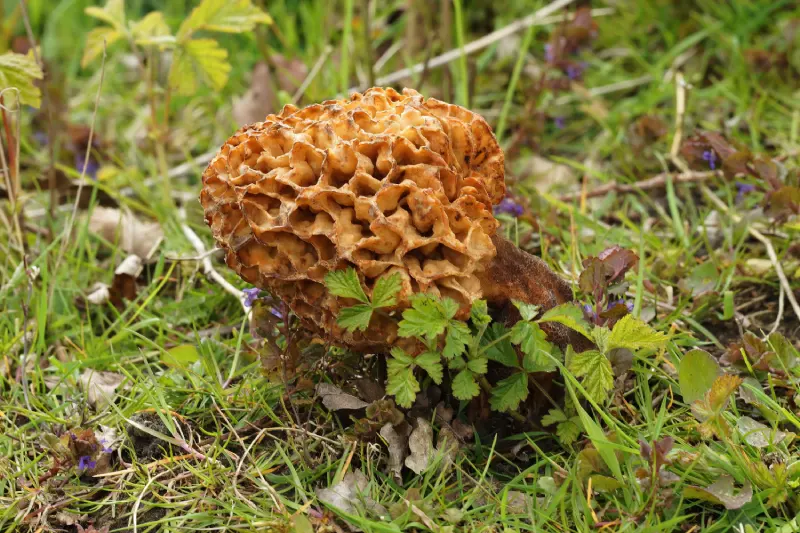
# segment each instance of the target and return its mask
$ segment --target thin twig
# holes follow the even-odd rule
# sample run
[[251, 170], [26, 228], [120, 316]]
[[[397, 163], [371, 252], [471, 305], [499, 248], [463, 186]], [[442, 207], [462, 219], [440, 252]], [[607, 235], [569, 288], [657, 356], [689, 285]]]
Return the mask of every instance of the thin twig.
[[778, 312], [774, 323], [772, 328], [768, 334], [769, 335], [777, 331], [782, 319], [784, 313], [785, 297], [785, 291], [782, 283], [779, 287]]
[[[751, 226], [748, 226], [748, 230], [751, 235], [765, 246], [769, 259], [775, 270], [781, 284], [796, 316], [800, 321], [800, 305], [794, 295], [791, 285], [786, 276], [771, 242], [768, 238], [759, 231]], [[704, 195], [722, 211], [729, 215], [735, 223], [741, 222], [741, 217], [734, 213], [730, 212], [727, 205], [723, 202], [706, 186], [702, 184], [701, 188]]]
[[[712, 171], [694, 172], [693, 171], [682, 173], [662, 173], [648, 179], [629, 184], [614, 182], [609, 183], [586, 192], [586, 198], [603, 196], [611, 192], [624, 193], [622, 194], [665, 187], [667, 179], [672, 178], [674, 184], [684, 183], [701, 182], [716, 177], [722, 176], [721, 171]], [[560, 196], [561, 201], [568, 202], [580, 198], [582, 193], [579, 191]]]
[[[575, 0], [556, 0], [532, 14], [523, 18], [519, 19], [504, 27], [467, 44], [463, 47], [463, 53], [467, 55], [474, 53], [532, 25], [547, 25], [563, 21], [564, 16], [548, 17], [553, 13], [572, 3]], [[421, 62], [377, 79], [375, 85], [380, 86], [391, 85], [420, 72], [424, 69], [425, 62]], [[429, 68], [436, 68], [449, 63], [461, 57], [462, 49], [456, 48], [435, 57], [429, 63]], [[603, 16], [614, 12], [616, 10], [609, 8], [592, 10], [593, 16]], [[351, 87], [347, 93], [358, 91], [364, 87]]]
[[185, 211], [182, 207], [179, 211], [179, 217], [181, 221], [181, 227], [184, 234], [201, 258], [201, 262], [205, 275], [213, 281], [220, 285], [226, 292], [236, 297], [242, 306], [246, 314], [250, 314], [250, 309], [244, 304], [244, 293], [228, 282], [223, 276], [218, 273], [214, 267], [202, 241], [199, 237], [188, 225], [185, 221], [186, 216]]

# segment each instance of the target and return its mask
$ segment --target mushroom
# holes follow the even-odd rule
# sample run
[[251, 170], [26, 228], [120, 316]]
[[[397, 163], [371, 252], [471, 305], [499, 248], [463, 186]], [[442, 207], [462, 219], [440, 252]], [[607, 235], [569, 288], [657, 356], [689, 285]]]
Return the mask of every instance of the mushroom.
[[[505, 195], [503, 153], [486, 120], [465, 108], [422, 96], [415, 91], [374, 88], [345, 100], [333, 100], [299, 109], [291, 104], [260, 122], [243, 127], [227, 140], [203, 173], [200, 200], [215, 239], [226, 252], [226, 263], [248, 282], [266, 290], [286, 302], [307, 327], [333, 342], [361, 351], [378, 351], [397, 341], [397, 323], [389, 316], [375, 313], [367, 330], [349, 332], [337, 325], [339, 310], [354, 303], [328, 293], [323, 277], [332, 270], [354, 267], [368, 295], [380, 277], [399, 274], [402, 284], [394, 311], [406, 309], [413, 293], [424, 292], [454, 299], [460, 306], [459, 316], [467, 319], [472, 301], [483, 298], [495, 309], [513, 310], [512, 299], [549, 308], [572, 299], [571, 287], [538, 258], [523, 251], [496, 233], [499, 224], [491, 210]], [[554, 323], [546, 328], [551, 339], [562, 346], [573, 341], [571, 330]]]

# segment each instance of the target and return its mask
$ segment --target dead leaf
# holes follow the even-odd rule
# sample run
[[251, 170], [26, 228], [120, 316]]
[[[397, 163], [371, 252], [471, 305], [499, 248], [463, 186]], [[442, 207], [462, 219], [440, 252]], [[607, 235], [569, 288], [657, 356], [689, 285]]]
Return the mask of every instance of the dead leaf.
[[352, 395], [345, 393], [339, 388], [334, 385], [326, 383], [319, 383], [316, 388], [317, 395], [321, 396], [323, 405], [328, 409], [332, 411], [345, 410], [355, 410], [367, 407], [369, 404]]
[[783, 431], [775, 430], [747, 416], [743, 416], [737, 422], [737, 430], [742, 437], [751, 445], [759, 449], [778, 444], [786, 438], [787, 434]]
[[428, 467], [434, 451], [433, 446], [433, 430], [429, 422], [422, 418], [417, 418], [417, 426], [412, 432], [409, 438], [410, 455], [405, 460], [405, 465], [417, 474], [423, 473]]
[[96, 282], [93, 286], [86, 298], [89, 303], [96, 305], [101, 305], [109, 301], [110, 297], [110, 290], [109, 286], [100, 282]]
[[382, 399], [385, 395], [384, 387], [380, 385], [377, 381], [367, 378], [359, 378], [354, 381], [354, 385], [355, 385], [361, 398], [368, 402], [374, 402]]
[[519, 491], [511, 490], [506, 493], [506, 512], [509, 514], [521, 515], [519, 514], [527, 514], [533, 509], [533, 499], [531, 496]]
[[400, 435], [390, 423], [386, 423], [380, 430], [380, 436], [387, 442], [389, 454], [389, 468], [396, 478], [400, 478], [404, 460], [407, 455], [408, 449], [406, 440]]
[[119, 248], [130, 254], [134, 254], [145, 260], [149, 259], [164, 237], [163, 230], [157, 222], [144, 222], [138, 219], [133, 213], [126, 209], [122, 210], [114, 208], [97, 207], [93, 210], [89, 223], [89, 230], [111, 243], [118, 243]]
[[268, 114], [276, 112], [280, 105], [280, 100], [275, 92], [275, 89], [291, 94], [297, 90], [308, 74], [308, 70], [303, 62], [297, 59], [289, 60], [279, 54], [273, 54], [270, 58], [277, 71], [277, 76], [274, 75], [266, 62], [262, 61], [256, 64], [253, 71], [249, 89], [244, 95], [233, 102], [232, 111], [235, 122], [240, 125], [263, 121]]
[[65, 511], [58, 511], [55, 515], [55, 519], [61, 524], [67, 526], [75, 526], [81, 521], [86, 520], [86, 515], [78, 515]]
[[80, 376], [79, 380], [82, 387], [86, 392], [89, 405], [99, 409], [109, 404], [115, 397], [117, 388], [123, 383], [125, 377], [117, 373], [105, 371], [99, 371], [92, 369], [85, 369]]
[[526, 181], [540, 190], [546, 192], [557, 188], [561, 188], [574, 185], [578, 182], [575, 172], [569, 167], [560, 163], [556, 163], [544, 157], [533, 155], [532, 156], [521, 159], [517, 171], [520, 176], [527, 177]]
[[749, 481], [745, 481], [744, 485], [738, 494], [734, 494], [734, 479], [730, 476], [723, 476], [707, 488], [703, 488], [694, 486], [686, 486], [683, 493], [685, 497], [694, 498], [699, 499], [717, 504], [724, 505], [726, 509], [731, 510], [739, 509], [752, 499], [753, 494], [751, 485]]
[[384, 506], [378, 503], [367, 494], [368, 479], [358, 468], [347, 473], [341, 481], [332, 487], [316, 490], [316, 495], [321, 501], [346, 513], [353, 514], [360, 510], [368, 510], [382, 517], [387, 516], [388, 512]]

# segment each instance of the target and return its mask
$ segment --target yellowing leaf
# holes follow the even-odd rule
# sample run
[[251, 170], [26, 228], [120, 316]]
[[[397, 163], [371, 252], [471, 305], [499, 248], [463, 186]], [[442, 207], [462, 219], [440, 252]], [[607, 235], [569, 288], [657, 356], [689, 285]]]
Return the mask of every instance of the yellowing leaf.
[[112, 27], [99, 27], [90, 31], [87, 36], [84, 52], [81, 62], [81, 66], [85, 68], [88, 65], [95, 59], [102, 54], [104, 47], [104, 43], [106, 48], [121, 38], [124, 35]]
[[131, 33], [136, 43], [141, 45], [156, 44], [161, 44], [166, 40], [162, 38], [171, 36], [170, 29], [166, 22], [162, 13], [155, 11], [148, 14], [143, 18], [131, 26]]
[[216, 90], [222, 89], [227, 82], [231, 67], [227, 60], [227, 52], [214, 39], [192, 39], [184, 42], [176, 49], [169, 75], [169, 84], [179, 94], [188, 95], [197, 91], [201, 82], [206, 83]]
[[85, 13], [88, 15], [108, 23], [117, 30], [121, 32], [125, 32], [126, 21], [124, 7], [124, 0], [109, 0], [103, 8], [93, 6], [85, 8]]
[[571, 303], [565, 303], [548, 310], [537, 322], [556, 322], [574, 330], [586, 337], [590, 339], [592, 338], [588, 325], [583, 315], [583, 311], [578, 307]]
[[569, 364], [569, 369], [577, 377], [583, 377], [582, 384], [588, 395], [596, 402], [604, 402], [607, 398], [607, 392], [613, 388], [613, 372], [610, 361], [604, 354], [596, 350], [589, 350], [574, 355]]
[[644, 322], [629, 314], [625, 316], [615, 325], [608, 338], [607, 343], [607, 350], [618, 348], [626, 348], [631, 350], [648, 349], [656, 349], [661, 348], [665, 343], [668, 337], [663, 333], [655, 330]]
[[[43, 78], [43, 74], [31, 51], [26, 55], [10, 52], [0, 55], [0, 90], [12, 87], [19, 90], [19, 99], [21, 104], [39, 107], [41, 98], [39, 88], [34, 84], [34, 80]], [[5, 100], [7, 105], [15, 100], [11, 92], [5, 92]]]
[[709, 354], [703, 350], [699, 349], [695, 349], [686, 353], [681, 360], [679, 370], [679, 382], [682, 396], [687, 404], [690, 404], [696, 400], [702, 399], [711, 388], [720, 372], [720, 368], [716, 360]]
[[230, 33], [237, 33], [251, 31], [255, 25], [261, 23], [268, 24], [272, 23], [271, 17], [252, 4], [250, 0], [203, 0], [182, 23], [177, 34], [179, 40], [188, 39], [195, 31], [206, 30]]

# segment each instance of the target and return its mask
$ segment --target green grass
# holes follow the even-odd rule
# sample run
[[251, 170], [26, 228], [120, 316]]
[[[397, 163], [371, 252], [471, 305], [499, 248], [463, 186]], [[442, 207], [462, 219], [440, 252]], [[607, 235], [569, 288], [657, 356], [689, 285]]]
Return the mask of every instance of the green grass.
[[[96, 22], [82, 12], [90, 1], [28, 1], [34, 31], [56, 79], [64, 120], [89, 126], [100, 90], [95, 133], [103, 148], [101, 179], [90, 184], [70, 232], [71, 202], [46, 217], [50, 193], [35, 186], [48, 167], [49, 153], [33, 136], [48, 126], [33, 110], [22, 110], [21, 177], [25, 190], [24, 250], [13, 233], [8, 200], [0, 200], [0, 526], [8, 531], [78, 530], [73, 524], [107, 526], [112, 531], [202, 530], [348, 531], [348, 525], [367, 531], [730, 531], [800, 531], [800, 455], [793, 435], [759, 449], [735, 429], [745, 415], [783, 432], [800, 432], [797, 360], [772, 373], [745, 366], [747, 380], [720, 416], [734, 428], [727, 437], [702, 437], [697, 419], [681, 395], [677, 371], [684, 354], [697, 346], [718, 357], [747, 330], [761, 338], [772, 329], [779, 311], [780, 284], [763, 245], [747, 231], [755, 227], [769, 238], [796, 294], [800, 295], [800, 227], [797, 216], [774, 224], [757, 210], [764, 196], [759, 190], [737, 199], [736, 181], [719, 178], [582, 200], [561, 200], [562, 193], [578, 191], [585, 175], [587, 193], [606, 183], [630, 184], [678, 168], [669, 154], [676, 129], [676, 71], [681, 70], [688, 84], [683, 139], [700, 129], [719, 131], [754, 152], [780, 159], [788, 170], [798, 169], [800, 36], [789, 49], [785, 31], [800, 14], [794, 2], [757, 0], [597, 2], [593, 7], [613, 9], [597, 19], [597, 37], [579, 58], [587, 64], [581, 81], [561, 93], [539, 88], [535, 72], [544, 68], [544, 45], [557, 25], [541, 26], [421, 75], [421, 94], [442, 97], [449, 91], [499, 128], [507, 158], [509, 192], [528, 209], [523, 217], [500, 216], [505, 235], [546, 261], [576, 286], [582, 260], [615, 244], [635, 251], [642, 261], [627, 277], [634, 313], [671, 337], [665, 351], [638, 351], [607, 402], [587, 401], [581, 381], [564, 369], [556, 375], [558, 408], [568, 396], [585, 431], [566, 446], [537, 419], [526, 433], [510, 431], [510, 418], [493, 413], [488, 421], [470, 419], [476, 409], [453, 402], [456, 418], [476, 429], [451, 459], [440, 452], [420, 476], [406, 469], [400, 480], [389, 471], [386, 442], [356, 437], [350, 418], [324, 408], [312, 386], [324, 380], [352, 391], [351, 375], [375, 376], [377, 360], [309, 343], [297, 369], [282, 372], [272, 346], [255, 336], [238, 300], [204, 275], [197, 251], [184, 233], [178, 205], [208, 250], [214, 243], [197, 202], [172, 198], [164, 191], [197, 195], [202, 166], [170, 179], [167, 170], [218, 147], [237, 127], [230, 115], [233, 97], [245, 91], [249, 74], [263, 49], [301, 60], [309, 69], [329, 46], [335, 51], [303, 94], [302, 104], [325, 100], [366, 79], [364, 57], [377, 58], [404, 34], [406, 15], [388, 18], [394, 9], [414, 4], [426, 32], [438, 27], [438, 3], [373, 2], [372, 39], [363, 39], [361, 1], [284, 0], [264, 3], [280, 29], [219, 37], [234, 66], [225, 89], [171, 98], [168, 136], [149, 128], [150, 102], [145, 81], [129, 64], [123, 42], [109, 48], [101, 87], [100, 62], [81, 70], [82, 41]], [[138, 278], [136, 295], [117, 306], [86, 301], [95, 282], [112, 283], [115, 269], [126, 256], [120, 235], [105, 238], [90, 230], [88, 216], [109, 199], [162, 227], [163, 241]], [[442, 43], [438, 33], [390, 58], [376, 78], [468, 43], [546, 5], [535, 0], [512, 3], [456, 0], [451, 7], [453, 43]], [[57, 439], [82, 430], [117, 434], [105, 475], [93, 478], [59, 457]], [[350, 514], [320, 501], [317, 490], [335, 486], [358, 469], [367, 479], [365, 493], [387, 512], [382, 518], [371, 503], [354, 502]], [[668, 469], [676, 478], [661, 488], [637, 480], [637, 469], [647, 468], [638, 444], [674, 438]], [[736, 510], [698, 498], [687, 487], [707, 487], [725, 475], [752, 488], [752, 499]], [[122, 380], [111, 401], [91, 401], [80, 375], [106, 371]], [[789, 50], [787, 71], [760, 72], [747, 59], [750, 49]], [[800, 323], [786, 299], [776, 329], [798, 348]], [[59, 170], [77, 179], [68, 137], [60, 127], [56, 155]], [[159, 6], [174, 31], [195, 3], [170, 0]], [[663, 135], [641, 139], [636, 132], [643, 115], [655, 116], [665, 128]], [[247, 288], [215, 253], [214, 266], [234, 287]], [[156, 3], [130, 0], [126, 12], [134, 20]], [[533, 174], [538, 157], [559, 165], [544, 177]], [[345, 39], [357, 47], [372, 42], [372, 54], [349, 53]], [[159, 117], [163, 116], [164, 94], [155, 93]], [[13, 13], [17, 2], [4, 1], [4, 13]], [[24, 34], [20, 19], [8, 35]], [[708, 192], [728, 207], [725, 211], [708, 199]], [[716, 211], [716, 227], [703, 223]], [[434, 419], [431, 405], [419, 415]], [[692, 289], [707, 284], [710, 294]]]

